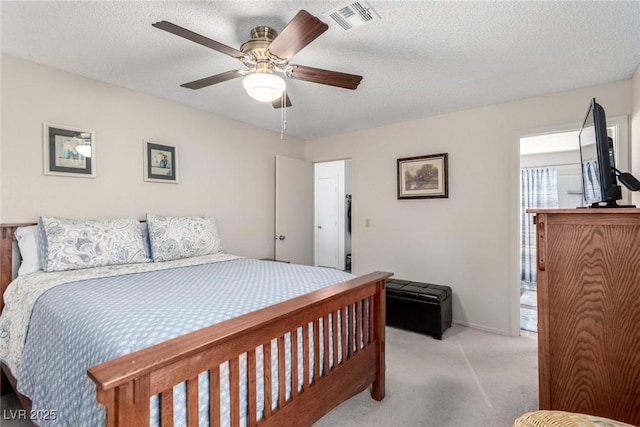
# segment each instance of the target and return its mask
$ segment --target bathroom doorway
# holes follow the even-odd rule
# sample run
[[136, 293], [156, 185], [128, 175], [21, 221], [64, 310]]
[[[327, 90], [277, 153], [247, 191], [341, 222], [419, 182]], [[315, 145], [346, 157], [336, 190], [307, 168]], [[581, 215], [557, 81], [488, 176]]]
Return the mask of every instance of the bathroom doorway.
[[351, 207], [352, 203], [351, 180], [351, 159], [314, 163], [314, 265], [328, 267], [342, 270], [351, 271]]

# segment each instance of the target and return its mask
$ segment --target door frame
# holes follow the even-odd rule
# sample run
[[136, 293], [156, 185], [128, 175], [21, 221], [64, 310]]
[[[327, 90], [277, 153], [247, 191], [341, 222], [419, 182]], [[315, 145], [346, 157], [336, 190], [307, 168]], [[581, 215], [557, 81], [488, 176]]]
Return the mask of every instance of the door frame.
[[[316, 184], [317, 183], [316, 168], [318, 164], [340, 162], [346, 166], [346, 162], [351, 162], [351, 166], [350, 170], [351, 176], [347, 179], [346, 175], [346, 170], [338, 184], [344, 189], [346, 188], [346, 181], [348, 180], [351, 184], [351, 195], [353, 191], [352, 181], [353, 169], [353, 162], [351, 158], [342, 158], [338, 159], [313, 161], [313, 168], [314, 173], [313, 180], [314, 203], [313, 212], [313, 253], [314, 265], [318, 266], [318, 223], [317, 207], [318, 199], [318, 190]], [[338, 253], [338, 259], [337, 268], [343, 270], [346, 268], [346, 250], [347, 246], [345, 242], [346, 238], [342, 239]], [[342, 236], [346, 236], [346, 218], [339, 217], [338, 224], [339, 233]], [[339, 196], [338, 205], [338, 212], [346, 212], [346, 198]], [[352, 232], [349, 238], [353, 239], [353, 226]], [[341, 229], [344, 233], [340, 233]], [[340, 255], [342, 252], [342, 258]]]

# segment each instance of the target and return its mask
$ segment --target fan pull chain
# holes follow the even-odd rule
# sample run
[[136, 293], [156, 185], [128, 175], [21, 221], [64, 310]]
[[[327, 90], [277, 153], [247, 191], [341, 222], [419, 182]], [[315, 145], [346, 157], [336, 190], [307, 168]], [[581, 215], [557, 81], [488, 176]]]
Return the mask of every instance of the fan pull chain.
[[281, 130], [280, 139], [284, 141], [284, 137], [286, 129], [286, 99], [287, 95], [285, 90], [281, 98]]

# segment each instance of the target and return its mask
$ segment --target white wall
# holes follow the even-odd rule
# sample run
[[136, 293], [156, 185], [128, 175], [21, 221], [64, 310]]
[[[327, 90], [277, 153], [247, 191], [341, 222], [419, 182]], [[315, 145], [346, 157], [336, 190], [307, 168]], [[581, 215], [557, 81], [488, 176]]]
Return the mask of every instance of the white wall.
[[[631, 174], [640, 180], [640, 64], [634, 74], [632, 80], [632, 109], [630, 154], [631, 158]], [[639, 207], [640, 207], [640, 192], [632, 192], [632, 203]]]
[[[353, 195], [358, 199], [353, 208], [353, 268], [356, 275], [377, 270], [393, 271], [397, 278], [451, 285], [454, 293], [453, 306], [454, 321], [492, 331], [508, 334], [518, 332], [517, 306], [518, 294], [517, 272], [518, 150], [519, 137], [552, 127], [582, 122], [590, 98], [596, 97], [609, 115], [628, 115], [631, 111], [631, 80], [608, 85], [578, 90], [454, 113], [306, 142], [306, 159], [317, 161], [340, 158], [352, 158]], [[444, 152], [449, 153], [449, 199], [397, 200], [397, 158]], [[371, 228], [365, 228], [365, 218], [371, 218]]]
[[[130, 217], [142, 219], [146, 212], [175, 215], [210, 214], [218, 219], [224, 247], [228, 252], [255, 257], [273, 256], [275, 154], [304, 158], [304, 145], [301, 140], [288, 136], [284, 142], [274, 133], [145, 95], [9, 56], [2, 55], [1, 120], [0, 222], [35, 222], [40, 215], [71, 217]], [[43, 122], [94, 130], [96, 134], [96, 156], [97, 179], [48, 176], [43, 175]], [[143, 182], [143, 139], [178, 147], [179, 184]]]

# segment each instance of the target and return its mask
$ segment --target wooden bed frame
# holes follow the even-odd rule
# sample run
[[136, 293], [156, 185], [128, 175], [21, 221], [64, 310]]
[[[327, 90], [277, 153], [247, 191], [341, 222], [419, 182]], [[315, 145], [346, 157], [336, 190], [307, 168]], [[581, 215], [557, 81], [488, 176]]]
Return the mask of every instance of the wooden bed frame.
[[[376, 400], [383, 400], [385, 393], [385, 284], [391, 273], [375, 272], [304, 295], [173, 339], [89, 368], [88, 375], [96, 384], [98, 401], [107, 407], [106, 426], [149, 425], [149, 398], [159, 394], [161, 409], [161, 426], [173, 426], [173, 386], [187, 382], [187, 426], [198, 426], [198, 373], [209, 372], [210, 426], [220, 425], [220, 364], [229, 362], [230, 408], [231, 426], [238, 426], [242, 417], [246, 415], [250, 426], [311, 425], [340, 403], [371, 386], [371, 395]], [[0, 287], [3, 295], [12, 278], [12, 257], [15, 228], [29, 224], [0, 224]], [[262, 419], [257, 420], [256, 360], [258, 347], [262, 347], [264, 368], [264, 413]], [[288, 334], [291, 344], [291, 355], [303, 354], [303, 366], [298, 366], [297, 356], [287, 361], [291, 368], [290, 396], [285, 395], [285, 338]], [[240, 356], [247, 354], [247, 408], [240, 405]], [[271, 378], [271, 343], [274, 339], [277, 344], [278, 378]], [[335, 323], [340, 312], [342, 331], [349, 331], [349, 340], [335, 328], [329, 328], [329, 318]], [[321, 367], [320, 351], [313, 352], [313, 367], [309, 367], [311, 350], [320, 348], [322, 328], [323, 363]], [[279, 395], [274, 409], [271, 394], [272, 386], [277, 380]], [[29, 410], [31, 401], [17, 393], [25, 409]], [[333, 350], [330, 362], [329, 342], [334, 349], [341, 345], [342, 358]], [[3, 365], [11, 384], [15, 389], [15, 381]], [[298, 385], [298, 372], [303, 372], [303, 383]], [[303, 339], [299, 342], [297, 332], [301, 327]], [[0, 297], [0, 309], [5, 304]], [[347, 314], [352, 321], [347, 323]]]

